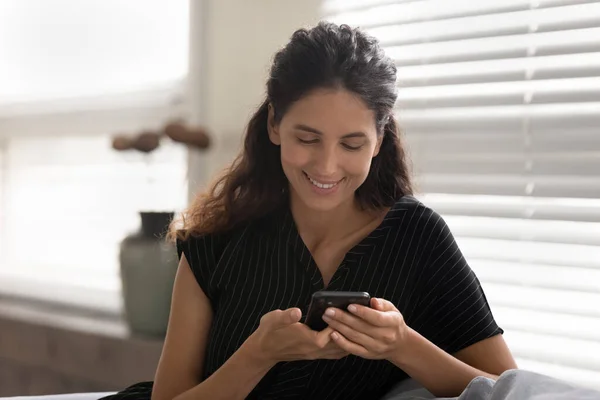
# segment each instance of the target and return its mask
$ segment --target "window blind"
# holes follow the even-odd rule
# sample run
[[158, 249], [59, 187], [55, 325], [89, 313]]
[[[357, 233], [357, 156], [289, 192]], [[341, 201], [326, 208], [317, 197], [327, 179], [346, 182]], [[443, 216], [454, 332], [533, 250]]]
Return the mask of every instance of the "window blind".
[[187, 149], [165, 141], [151, 154], [117, 152], [111, 148], [111, 135], [158, 129], [171, 118], [184, 116], [184, 94], [188, 55], [188, 2], [183, 0], [80, 1], [76, 0], [6, 0], [0, 8], [0, 292], [120, 313], [122, 305], [118, 258], [120, 240], [139, 229], [139, 211], [180, 211], [187, 202]]
[[480, 279], [499, 324], [506, 330], [505, 337], [521, 367], [600, 390], [600, 131], [600, 1], [560, 0], [502, 0], [474, 1], [442, 0], [390, 1], [380, 0], [340, 1], [326, 0], [323, 12], [330, 21], [362, 27], [380, 39], [387, 52], [397, 62], [399, 93], [397, 115], [404, 130], [412, 159], [419, 198], [445, 217], [470, 264]]

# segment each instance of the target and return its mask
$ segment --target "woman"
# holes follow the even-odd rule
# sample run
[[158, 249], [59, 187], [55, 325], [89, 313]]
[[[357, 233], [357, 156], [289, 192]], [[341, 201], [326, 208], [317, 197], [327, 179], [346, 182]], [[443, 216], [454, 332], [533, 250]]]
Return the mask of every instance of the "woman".
[[[406, 377], [412, 377], [437, 396], [457, 396], [475, 376], [495, 377], [516, 365], [504, 341], [478, 281], [462, 255], [442, 217], [413, 198], [410, 179], [393, 112], [396, 96], [396, 69], [392, 60], [386, 57], [375, 39], [346, 26], [322, 23], [312, 29], [295, 31], [288, 45], [275, 55], [267, 85], [267, 97], [248, 125], [242, 153], [223, 177], [184, 214], [183, 228], [175, 233], [180, 261], [174, 289], [169, 327], [152, 391], [152, 400], [301, 398], [306, 399], [377, 399]], [[365, 291], [373, 296], [371, 308], [358, 306], [347, 310], [331, 309], [324, 318], [329, 327], [317, 333], [302, 323], [312, 293], [325, 289], [339, 291]]]

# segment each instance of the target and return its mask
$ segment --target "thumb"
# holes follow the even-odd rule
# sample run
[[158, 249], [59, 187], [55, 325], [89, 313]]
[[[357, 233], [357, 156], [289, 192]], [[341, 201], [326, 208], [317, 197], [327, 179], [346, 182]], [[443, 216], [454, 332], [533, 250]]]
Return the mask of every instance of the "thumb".
[[269, 326], [270, 328], [275, 329], [281, 328], [298, 322], [301, 318], [301, 310], [297, 308], [291, 308], [284, 310], [275, 310], [265, 314], [261, 320], [261, 322]]
[[284, 315], [284, 320], [290, 321], [289, 322], [289, 324], [293, 324], [298, 322], [300, 321], [302, 317], [302, 313], [300, 309], [298, 308], [290, 308], [288, 309], [283, 311]]

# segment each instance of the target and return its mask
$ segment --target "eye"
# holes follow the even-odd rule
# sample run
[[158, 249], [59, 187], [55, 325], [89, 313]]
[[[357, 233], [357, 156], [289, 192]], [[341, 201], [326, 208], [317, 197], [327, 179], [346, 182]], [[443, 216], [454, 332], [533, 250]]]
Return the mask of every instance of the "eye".
[[356, 151], [360, 150], [363, 146], [362, 144], [360, 145], [351, 145], [346, 143], [342, 143], [342, 146], [348, 150], [351, 151]]
[[298, 142], [302, 143], [303, 144], [313, 144], [318, 142], [318, 139], [304, 140], [306, 139], [297, 138]]

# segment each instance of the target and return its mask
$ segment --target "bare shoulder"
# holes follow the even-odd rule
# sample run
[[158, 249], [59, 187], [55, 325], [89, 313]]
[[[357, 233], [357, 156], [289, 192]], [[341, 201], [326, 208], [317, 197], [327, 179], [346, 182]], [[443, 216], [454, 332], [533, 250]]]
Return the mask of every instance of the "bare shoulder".
[[199, 384], [204, 368], [203, 362], [209, 333], [213, 317], [213, 311], [209, 300], [195, 279], [185, 255], [181, 256], [174, 284], [169, 322], [160, 360], [157, 368], [152, 396], [152, 400], [171, 399]]

